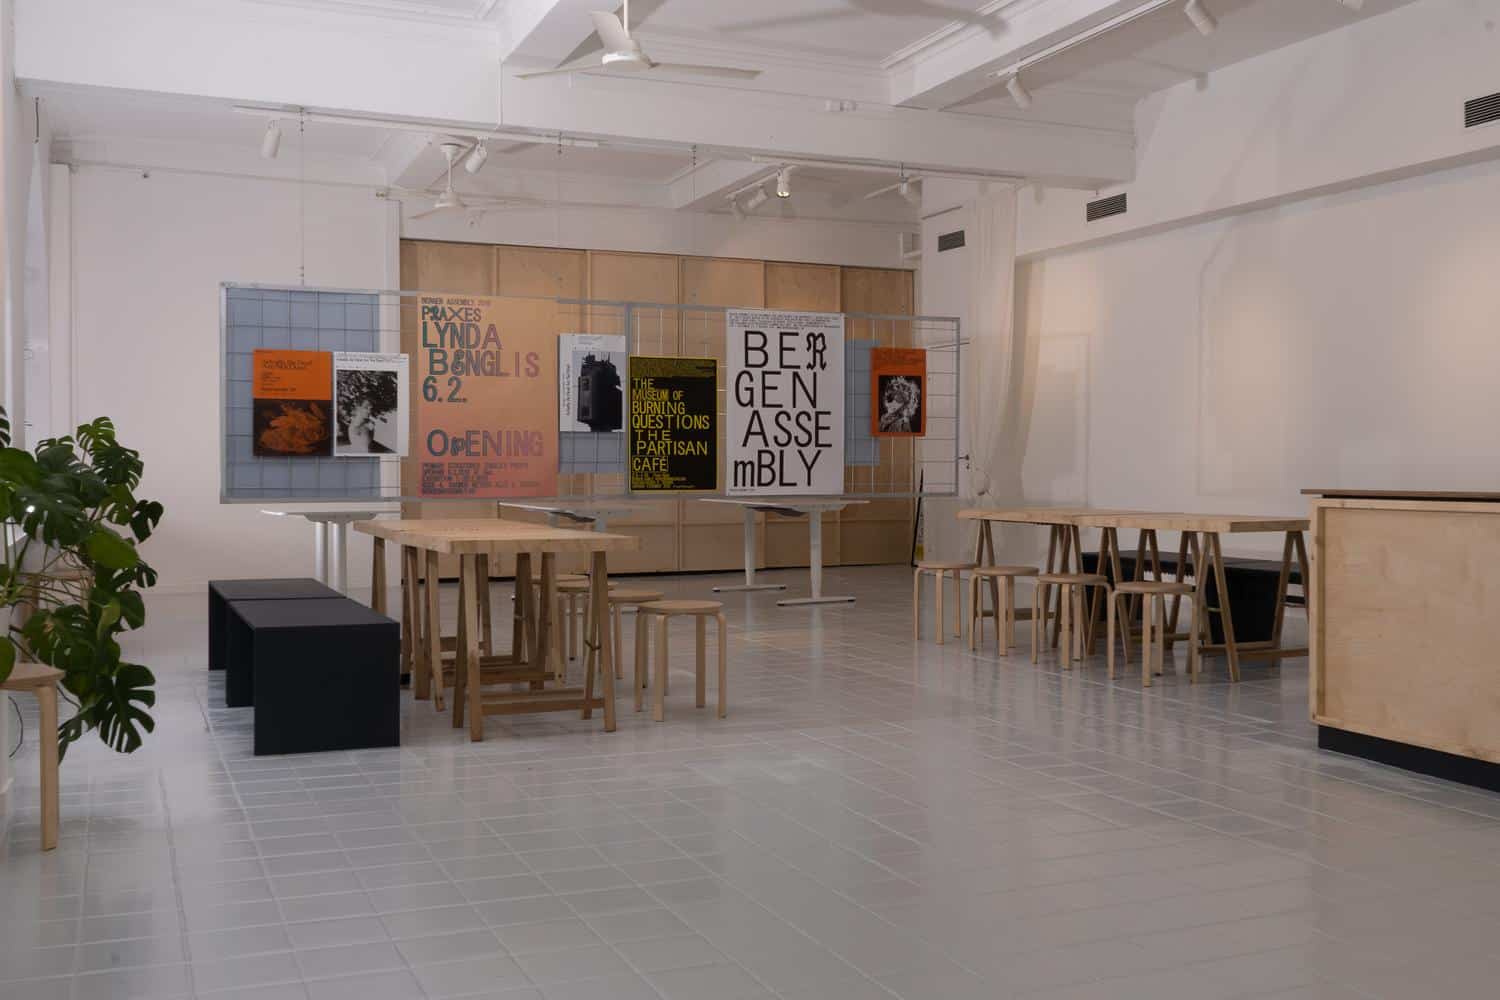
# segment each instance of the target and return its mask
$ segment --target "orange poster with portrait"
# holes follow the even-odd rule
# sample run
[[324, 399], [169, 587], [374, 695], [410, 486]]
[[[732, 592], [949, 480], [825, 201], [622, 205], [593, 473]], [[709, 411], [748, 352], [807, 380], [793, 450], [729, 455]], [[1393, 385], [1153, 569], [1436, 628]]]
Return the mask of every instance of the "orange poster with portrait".
[[252, 352], [252, 414], [253, 454], [257, 457], [314, 457], [331, 455], [333, 443], [332, 379], [333, 361], [331, 352], [257, 349]]
[[418, 495], [425, 498], [513, 498], [554, 496], [557, 491], [559, 432], [556, 307], [553, 301], [456, 295], [421, 295], [418, 300], [420, 323], [415, 357], [417, 438], [412, 451], [418, 462]]
[[872, 437], [914, 437], [925, 435], [927, 376], [926, 353], [925, 349], [875, 348], [871, 350]]

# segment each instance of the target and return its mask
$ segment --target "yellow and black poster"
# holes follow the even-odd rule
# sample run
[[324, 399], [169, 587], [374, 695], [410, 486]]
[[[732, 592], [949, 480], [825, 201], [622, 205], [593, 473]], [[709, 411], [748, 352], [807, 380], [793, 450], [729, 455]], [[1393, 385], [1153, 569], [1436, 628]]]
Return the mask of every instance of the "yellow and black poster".
[[630, 491], [641, 492], [714, 491], [717, 487], [717, 366], [713, 358], [648, 357], [632, 355], [629, 359], [629, 447]]

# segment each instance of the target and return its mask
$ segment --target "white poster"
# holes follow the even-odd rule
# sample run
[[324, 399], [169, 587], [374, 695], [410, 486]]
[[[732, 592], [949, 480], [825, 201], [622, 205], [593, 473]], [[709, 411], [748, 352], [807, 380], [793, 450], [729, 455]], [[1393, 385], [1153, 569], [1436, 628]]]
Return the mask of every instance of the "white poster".
[[333, 352], [334, 406], [337, 424], [334, 452], [335, 457], [367, 457], [373, 455], [407, 456], [408, 452], [408, 418], [409, 356], [405, 354]]
[[727, 313], [727, 368], [731, 385], [728, 409], [726, 492], [731, 495], [840, 495], [844, 492], [845, 410], [844, 321], [842, 314], [732, 310]]
[[625, 335], [564, 334], [559, 337], [559, 427], [562, 432], [623, 433], [623, 379], [628, 351]]

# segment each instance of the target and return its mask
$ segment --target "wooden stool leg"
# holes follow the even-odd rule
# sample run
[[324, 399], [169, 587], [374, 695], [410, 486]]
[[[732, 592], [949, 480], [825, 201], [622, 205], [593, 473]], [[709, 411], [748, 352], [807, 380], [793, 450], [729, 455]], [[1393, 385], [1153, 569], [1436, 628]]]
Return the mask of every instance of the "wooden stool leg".
[[996, 615], [1002, 615], [1001, 601], [1003, 601], [1003, 617], [996, 625], [997, 648], [1001, 655], [1008, 656], [1015, 643], [1015, 578], [1006, 576], [1001, 582], [1001, 593], [996, 599]]
[[695, 621], [696, 658], [695, 665], [696, 674], [695, 683], [695, 706], [700, 709], [706, 706], [706, 631], [707, 619], [701, 615], [696, 615]]
[[717, 713], [719, 718], [725, 718], [727, 714], [727, 623], [724, 614], [720, 611], [716, 616], [718, 631], [717, 641], [718, 663], [718, 702]]
[[1166, 629], [1166, 597], [1158, 594], [1153, 606], [1156, 617], [1155, 626], [1155, 647], [1153, 655], [1156, 674], [1161, 675], [1165, 673]]
[[42, 850], [52, 850], [57, 847], [60, 821], [59, 790], [58, 702], [56, 685], [38, 687], [35, 692], [40, 708], [39, 727]]
[[954, 594], [955, 605], [954, 609], [955, 637], [961, 640], [963, 636], [962, 616], [964, 603], [963, 598], [961, 571], [955, 570], [953, 574]]
[[1032, 664], [1037, 663], [1039, 654], [1039, 630], [1044, 626], [1044, 621], [1041, 616], [1043, 585], [1039, 583], [1034, 587], [1033, 598], [1031, 640]]
[[655, 689], [653, 693], [653, 719], [658, 722], [664, 721], [664, 702], [669, 665], [668, 660], [668, 634], [669, 616], [660, 614], [658, 629], [657, 667]]
[[469, 634], [465, 611], [468, 605], [468, 568], [465, 561], [469, 558], [461, 555], [456, 626], [456, 637], [453, 666], [454, 680], [453, 704], [451, 710], [453, 728], [462, 728], [465, 720], [466, 707], [467, 673], [465, 667], [465, 652]]
[[1115, 635], [1116, 601], [1113, 595], [1109, 595], [1106, 601], [1106, 639], [1107, 677], [1112, 681], [1115, 676], [1115, 648], [1114, 643]]
[[1192, 630], [1189, 635], [1189, 675], [1190, 683], [1196, 683], [1201, 669], [1201, 655], [1198, 628], [1199, 614], [1197, 608], [1197, 590], [1192, 597], [1194, 604]]
[[935, 630], [937, 642], [940, 646], [945, 643], [944, 600], [943, 591], [945, 579], [945, 571], [939, 569], [935, 574]]
[[650, 614], [638, 609], [636, 620], [634, 676], [634, 710], [639, 713], [643, 708], [643, 693], [646, 686], [646, 676], [648, 668]]
[[1152, 687], [1152, 677], [1154, 670], [1155, 637], [1154, 632], [1155, 620], [1154, 607], [1155, 595], [1144, 595], [1141, 606], [1143, 642], [1142, 655], [1142, 687]]
[[913, 618], [913, 640], [920, 640], [920, 594], [923, 571], [918, 569], [914, 572], [913, 581], [912, 614]]
[[623, 678], [623, 655], [622, 632], [623, 606], [612, 606], [612, 622], [614, 642], [613, 647], [615, 653], [614, 660], [615, 668], [614, 672], [616, 681]]
[[1059, 585], [1059, 622], [1058, 629], [1060, 658], [1064, 669], [1071, 669], [1071, 600], [1070, 587], [1066, 585]]
[[981, 623], [978, 616], [980, 604], [978, 590], [980, 579], [977, 575], [972, 575], [970, 579], [969, 594], [969, 648], [976, 651], [982, 629]]
[[444, 712], [445, 685], [442, 658], [442, 628], [441, 624], [439, 554], [434, 551], [427, 551], [423, 584], [426, 609], [423, 619], [423, 633], [426, 644], [426, 664], [430, 675], [431, 693], [435, 711]]

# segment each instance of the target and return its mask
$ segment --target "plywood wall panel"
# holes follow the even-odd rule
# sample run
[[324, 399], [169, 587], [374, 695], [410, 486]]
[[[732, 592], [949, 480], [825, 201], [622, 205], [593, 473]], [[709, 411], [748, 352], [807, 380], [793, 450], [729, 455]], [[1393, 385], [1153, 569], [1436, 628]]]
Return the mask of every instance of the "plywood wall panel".
[[830, 266], [771, 262], [765, 265], [765, 303], [767, 308], [777, 309], [837, 312], [841, 307], [840, 268]]

